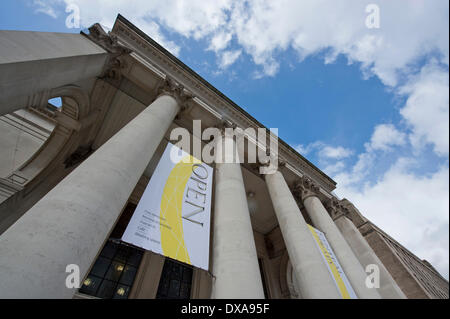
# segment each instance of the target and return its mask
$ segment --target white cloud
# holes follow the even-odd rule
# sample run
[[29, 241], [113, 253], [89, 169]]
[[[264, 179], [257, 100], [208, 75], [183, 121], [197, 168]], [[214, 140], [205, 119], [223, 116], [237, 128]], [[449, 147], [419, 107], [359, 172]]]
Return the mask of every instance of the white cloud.
[[58, 17], [57, 11], [54, 7], [57, 2], [58, 1], [49, 1], [37, 0], [33, 0], [33, 5], [36, 7], [35, 12], [38, 13], [42, 13], [47, 15], [55, 19]]
[[[449, 171], [448, 167], [443, 166], [430, 176], [416, 176], [407, 169], [411, 163], [411, 159], [399, 159], [383, 176], [375, 185], [366, 185], [362, 188], [351, 185], [344, 186], [345, 182], [336, 190], [337, 196], [350, 199], [366, 217], [406, 247], [416, 254], [419, 258], [426, 259], [434, 266], [448, 279], [449, 272], [449, 216], [448, 212], [449, 202]], [[340, 182], [339, 177], [335, 177], [336, 181]]]
[[174, 42], [167, 39], [162, 33], [158, 24], [153, 21], [142, 21], [140, 24], [144, 32], [151, 37], [160, 44], [166, 49], [170, 52], [176, 56], [178, 56], [180, 52], [180, 46], [175, 43]]
[[[326, 173], [330, 174], [337, 183], [336, 195], [341, 198], [347, 198], [354, 203], [363, 214], [378, 226], [422, 259], [426, 259], [448, 280], [449, 272], [449, 176], [448, 157], [443, 165], [433, 170], [434, 174], [418, 173], [416, 169], [423, 163], [422, 159], [414, 154], [414, 146], [407, 143], [407, 134], [399, 130], [391, 124], [381, 124], [376, 126], [369, 142], [365, 144], [365, 151], [357, 155], [357, 162], [351, 167], [347, 168], [343, 160], [332, 161], [332, 156], [325, 161], [319, 156], [319, 163]], [[368, 182], [366, 177], [373, 176], [379, 165], [381, 156], [385, 156], [386, 150], [390, 152], [389, 157], [394, 160], [393, 164], [373, 182]], [[313, 151], [318, 149], [319, 154], [325, 147], [325, 143], [316, 142], [305, 146], [300, 146], [301, 150]], [[410, 151], [411, 157], [399, 157], [400, 152], [393, 146], [400, 146]], [[413, 130], [412, 137], [416, 134]]]
[[324, 143], [320, 141], [315, 141], [317, 142], [313, 142], [306, 145], [302, 144], [299, 144], [294, 147], [297, 152], [304, 156], [310, 154], [312, 151], [323, 148], [325, 145]]
[[351, 1], [326, 1], [322, 0], [306, 1], [286, 1], [254, 1], [242, 5], [241, 10], [235, 10], [231, 16], [231, 28], [236, 34], [237, 39], [247, 53], [253, 56], [255, 63], [264, 65], [274, 60], [276, 52], [285, 50], [290, 47], [294, 48], [301, 59], [325, 49], [331, 49], [333, 56], [344, 53], [351, 61], [360, 62], [369, 74], [377, 74], [386, 84], [396, 85], [399, 72], [425, 54], [437, 50], [448, 58], [448, 17], [445, 13], [449, 4], [437, 1], [413, 1], [372, 1], [379, 4], [381, 16], [381, 29], [367, 29], [364, 23], [366, 16], [365, 9], [366, 3]]
[[326, 160], [331, 159], [336, 160], [346, 158], [350, 156], [354, 153], [353, 150], [340, 146], [335, 146], [329, 145], [321, 141], [316, 141], [307, 145], [299, 144], [294, 148], [301, 154], [304, 155], [310, 154], [313, 152], [317, 153], [319, 160]]
[[81, 23], [82, 27], [88, 27], [97, 22], [111, 28], [113, 25], [118, 13], [120, 13], [167, 49], [173, 53], [178, 54], [180, 49], [179, 45], [172, 41], [168, 41], [161, 31], [159, 27], [163, 26], [170, 30], [188, 38], [200, 39], [208, 37], [221, 31], [226, 25], [227, 10], [230, 9], [231, 1], [225, 0], [210, 1], [192, 0], [169, 0], [165, 1], [149, 0], [117, 0], [113, 1], [107, 0], [54, 0], [68, 4], [76, 4], [80, 9]]
[[390, 124], [380, 124], [375, 127], [374, 132], [371, 138], [370, 145], [367, 147], [374, 150], [381, 150], [385, 151], [392, 150], [392, 146], [400, 146], [405, 145], [406, 141], [406, 134], [396, 129], [394, 125]]
[[[419, 165], [420, 158], [410, 157], [398, 157], [399, 153], [393, 152], [393, 146], [406, 146], [406, 134], [398, 130], [391, 124], [381, 124], [376, 126], [369, 142], [365, 144], [366, 150], [358, 155], [358, 159], [352, 168], [346, 170], [339, 160], [335, 165], [329, 164], [324, 168], [325, 172], [331, 174], [338, 185], [335, 191], [340, 198], [348, 198], [364, 215], [420, 258], [428, 260], [447, 279], [449, 275], [449, 234], [448, 230], [449, 220], [449, 177], [448, 158], [444, 165], [435, 170], [432, 175], [413, 173], [414, 169]], [[392, 158], [397, 158], [394, 163], [375, 183], [365, 182], [365, 178], [370, 175], [377, 166], [381, 151], [391, 151]]]
[[330, 175], [334, 175], [334, 174], [342, 171], [345, 167], [345, 163], [343, 161], [339, 161], [337, 162], [329, 165], [325, 167], [324, 167], [323, 171], [327, 174]]
[[353, 154], [353, 151], [349, 149], [345, 148], [341, 146], [334, 147], [330, 146], [324, 146], [319, 152], [319, 156], [326, 158], [336, 159], [340, 159], [348, 157]]
[[407, 94], [408, 98], [406, 104], [400, 111], [400, 113], [411, 127], [412, 131], [410, 138], [413, 145], [420, 150], [421, 146], [427, 143], [434, 144], [434, 151], [439, 155], [444, 156], [449, 154], [449, 81], [448, 72], [441, 69], [435, 63], [431, 62], [430, 64], [424, 66], [419, 74], [415, 76], [405, 85], [399, 90], [403, 94]]
[[231, 65], [238, 59], [241, 54], [241, 50], [237, 50], [235, 51], [225, 51], [220, 54], [221, 56], [221, 60], [220, 58], [219, 65], [220, 69], [224, 69]]
[[[338, 184], [337, 185], [338, 189], [351, 185], [355, 185], [360, 183], [370, 174], [374, 163], [377, 156], [372, 152], [364, 152], [359, 154], [357, 160], [355, 164], [351, 169], [347, 170], [336, 170], [333, 174], [332, 172], [333, 178]], [[329, 162], [327, 165], [331, 165]]]
[[299, 153], [304, 156], [306, 156], [311, 150], [309, 147], [308, 149], [309, 145], [297, 144], [299, 145], [294, 146], [294, 149]]
[[254, 63], [262, 67], [262, 74], [273, 76], [279, 69], [277, 54], [290, 48], [296, 51], [301, 59], [327, 48], [331, 53], [326, 58], [327, 63], [340, 54], [346, 55], [350, 61], [359, 62], [367, 75], [376, 74], [384, 83], [392, 86], [396, 84], [400, 75], [423, 56], [438, 52], [440, 61], [448, 65], [448, 1], [432, 0], [397, 1], [383, 0], [371, 1], [380, 7], [381, 28], [377, 29], [368, 29], [365, 24], [367, 14], [365, 10], [367, 3], [349, 0], [307, 0], [303, 1], [289, 0], [270, 1], [266, 0], [243, 1], [223, 0], [214, 1], [192, 0], [168, 0], [163, 2], [154, 0], [138, 0], [131, 2], [127, 0], [65, 0], [65, 3], [74, 3], [80, 7], [81, 21], [85, 27], [97, 22], [112, 26], [118, 11], [145, 31], [150, 21], [154, 21], [183, 36], [210, 41], [209, 48], [216, 50], [225, 50], [229, 44], [229, 38], [234, 36], [241, 49], [253, 58]]
[[232, 38], [232, 34], [225, 32], [219, 32], [212, 37], [210, 45], [208, 48], [210, 50], [214, 50], [212, 51], [218, 52], [226, 48]]

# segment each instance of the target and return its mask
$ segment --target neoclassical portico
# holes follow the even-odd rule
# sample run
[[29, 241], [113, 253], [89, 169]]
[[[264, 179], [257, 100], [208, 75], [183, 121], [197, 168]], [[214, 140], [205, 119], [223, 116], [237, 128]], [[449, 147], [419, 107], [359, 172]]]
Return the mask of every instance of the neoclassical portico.
[[[114, 224], [161, 140], [188, 97], [183, 88], [168, 78], [159, 89], [159, 95], [150, 105], [95, 152], [35, 205], [0, 237], [2, 278], [4, 297], [70, 297], [75, 293], [65, 286], [65, 266], [76, 263], [85, 274]], [[264, 298], [252, 230], [240, 165], [234, 162], [233, 154], [221, 152], [227, 138], [234, 145], [233, 137], [223, 136], [218, 142], [218, 152], [216, 156], [225, 160], [216, 164], [216, 193], [214, 219], [212, 298]], [[293, 196], [280, 171], [265, 176], [269, 191], [295, 273], [303, 298], [340, 298], [339, 294], [326, 269]], [[309, 211], [329, 217], [317, 196], [310, 190], [315, 188], [309, 185], [302, 198]], [[362, 271], [361, 264], [354, 258], [347, 264], [344, 256], [341, 262]], [[42, 286], [48, 286], [50, 281], [58, 283], [43, 295]], [[349, 247], [341, 248], [336, 244], [336, 251], [348, 253]], [[376, 298], [380, 296], [373, 290], [375, 294], [360, 297]], [[317, 202], [310, 204], [307, 198], [314, 198]], [[312, 182], [305, 179], [304, 185]], [[341, 236], [336, 227], [337, 236]]]
[[[174, 127], [183, 127], [190, 131], [192, 139], [201, 139], [192, 128], [192, 121], [200, 119], [205, 127], [229, 125], [244, 129], [256, 129], [262, 125], [121, 16], [109, 35], [97, 24], [87, 34], [73, 35], [37, 33], [0, 32], [1, 53], [0, 68], [0, 115], [9, 114], [23, 108], [32, 108], [41, 115], [48, 114], [57, 127], [65, 127], [73, 139], [70, 146], [62, 147], [48, 159], [49, 164], [35, 165], [37, 172], [19, 187], [14, 172], [8, 177], [0, 176], [5, 182], [0, 187], [16, 187], [0, 204], [0, 225], [5, 225], [0, 237], [0, 298], [64, 298], [83, 297], [76, 288], [66, 288], [67, 265], [79, 265], [81, 279], [89, 278], [111, 237], [123, 220], [130, 203], [137, 204]], [[270, 143], [261, 143], [248, 132], [243, 135], [248, 144], [268, 153], [276, 152], [280, 165], [268, 174], [260, 174], [260, 163], [248, 163], [245, 156], [238, 161], [232, 160], [222, 146], [228, 143], [236, 151], [236, 141], [223, 131], [217, 140], [213, 197], [209, 271], [193, 270], [191, 298], [342, 298], [309, 229], [310, 224], [325, 234], [358, 298], [406, 298], [396, 281], [362, 234], [345, 203], [331, 194], [336, 184], [316, 167], [273, 134], [267, 138], [279, 141], [277, 150], [270, 149]], [[146, 251], [136, 272], [130, 295], [136, 298], [154, 298], [164, 269], [164, 257]], [[380, 288], [369, 288], [366, 284], [366, 267], [378, 264], [380, 273]], [[48, 109], [48, 99], [59, 96], [63, 98], [62, 110]], [[17, 46], [33, 50], [26, 58], [14, 53]], [[298, 291], [296, 296], [284, 288], [290, 285]], [[292, 276], [287, 276], [287, 264], [292, 266]], [[50, 52], [48, 45], [62, 49]], [[81, 110], [73, 115], [69, 110]]]

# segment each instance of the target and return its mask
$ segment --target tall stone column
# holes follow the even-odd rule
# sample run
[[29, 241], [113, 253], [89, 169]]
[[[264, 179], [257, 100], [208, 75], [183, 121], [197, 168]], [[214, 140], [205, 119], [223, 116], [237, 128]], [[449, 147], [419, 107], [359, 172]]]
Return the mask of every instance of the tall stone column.
[[324, 298], [341, 298], [340, 294], [315, 243], [310, 231], [290, 190], [282, 174], [278, 170], [273, 174], [269, 174], [265, 175], [265, 179], [283, 237], [294, 272], [300, 292], [303, 298], [313, 299]]
[[334, 221], [361, 264], [365, 270], [368, 265], [377, 265], [379, 272], [380, 285], [377, 291], [383, 299], [405, 299], [406, 297], [378, 257], [353, 223], [345, 214], [345, 208], [341, 208], [339, 212], [340, 205], [337, 205], [338, 212]]
[[180, 89], [174, 87], [173, 82], [167, 82], [163, 93], [150, 105], [110, 139], [56, 186], [7, 230], [0, 237], [0, 298], [71, 298], [76, 289], [66, 288], [66, 266], [73, 263], [79, 266], [81, 279], [83, 278], [114, 225], [130, 195], [180, 108]]
[[70, 84], [86, 79], [99, 76], [107, 63], [109, 55], [107, 51], [84, 36], [77, 34], [13, 31], [0, 31], [0, 116], [28, 106], [46, 103], [51, 89]]
[[331, 218], [327, 211], [317, 196], [319, 189], [308, 178], [303, 178], [301, 186], [302, 192], [302, 199], [305, 207], [315, 227], [324, 232], [332, 248], [355, 292], [358, 297], [364, 299], [381, 299], [376, 289], [368, 288], [365, 283], [367, 275], [350, 247]]
[[[213, 275], [212, 286], [212, 298], [232, 298], [240, 299], [244, 298], [259, 299], [265, 298], [261, 279], [253, 233], [241, 168], [239, 163], [236, 145], [232, 135], [225, 134], [218, 138], [216, 149], [215, 199], [213, 222], [213, 242], [212, 271]], [[236, 156], [236, 160], [233, 160], [233, 152]]]

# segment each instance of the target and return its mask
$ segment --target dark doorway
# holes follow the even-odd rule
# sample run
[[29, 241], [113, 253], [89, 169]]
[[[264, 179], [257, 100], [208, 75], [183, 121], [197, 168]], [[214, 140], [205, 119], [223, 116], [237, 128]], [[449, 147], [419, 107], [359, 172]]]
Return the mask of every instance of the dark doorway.
[[136, 205], [129, 203], [125, 209], [98, 257], [79, 291], [81, 293], [105, 299], [127, 299], [134, 281], [139, 266], [143, 255], [143, 250], [139, 248], [123, 243], [120, 239], [127, 226], [136, 207]]
[[156, 297], [156, 299], [189, 299], [190, 297], [192, 280], [193, 271], [192, 267], [173, 260], [166, 257], [162, 272]]

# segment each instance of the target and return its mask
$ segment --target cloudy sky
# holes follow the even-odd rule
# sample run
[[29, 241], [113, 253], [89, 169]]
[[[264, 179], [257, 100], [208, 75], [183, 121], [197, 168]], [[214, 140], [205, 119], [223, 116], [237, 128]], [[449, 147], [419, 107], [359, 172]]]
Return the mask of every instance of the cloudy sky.
[[[363, 0], [243, 1], [221, 0], [215, 1], [193, 0], [186, 1], [118, 0], [3, 0], [0, 15], [0, 29], [70, 32], [77, 32], [97, 22], [110, 29], [119, 12], [170, 51], [265, 125], [279, 129], [279, 136], [332, 177], [338, 184], [336, 195], [350, 199], [368, 218], [421, 258], [429, 260], [447, 279], [449, 272], [449, 9], [448, 0]], [[369, 4], [376, 4], [379, 11], [379, 28], [368, 28], [366, 23], [372, 11], [366, 12]], [[79, 8], [80, 25], [76, 27], [68, 16]]]

